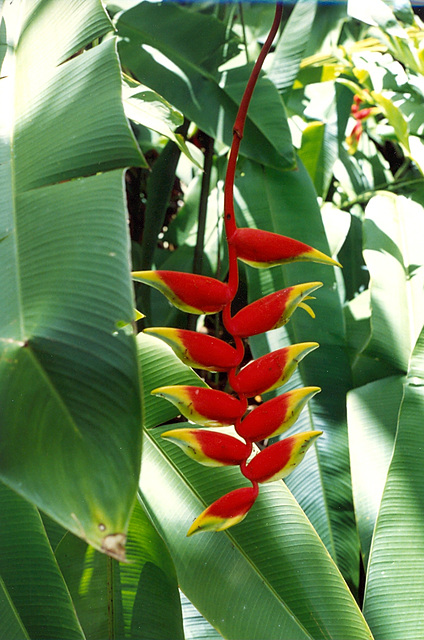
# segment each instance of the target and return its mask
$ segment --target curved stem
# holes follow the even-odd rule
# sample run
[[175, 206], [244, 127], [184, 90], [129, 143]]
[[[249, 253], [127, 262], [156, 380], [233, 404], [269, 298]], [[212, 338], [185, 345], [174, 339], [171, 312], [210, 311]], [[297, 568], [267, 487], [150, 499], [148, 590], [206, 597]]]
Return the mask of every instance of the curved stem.
[[[235, 217], [234, 202], [234, 187], [236, 166], [240, 145], [243, 135], [248, 108], [259, 74], [279, 27], [282, 14], [282, 2], [277, 2], [273, 24], [252, 71], [240, 104], [233, 129], [233, 139], [230, 151], [225, 180], [224, 197], [224, 216], [226, 237], [229, 245], [229, 276], [228, 283], [233, 299], [237, 293], [239, 279], [236, 253], [230, 242], [232, 236], [237, 229]], [[231, 311], [224, 310], [224, 324], [230, 333]], [[231, 308], [231, 303], [227, 306]]]

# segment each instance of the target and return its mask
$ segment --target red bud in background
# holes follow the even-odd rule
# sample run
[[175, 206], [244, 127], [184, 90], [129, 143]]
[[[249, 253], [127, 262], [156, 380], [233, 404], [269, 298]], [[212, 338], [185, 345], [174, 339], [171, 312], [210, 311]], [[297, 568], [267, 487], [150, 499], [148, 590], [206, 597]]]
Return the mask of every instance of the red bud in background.
[[241, 309], [231, 320], [231, 324], [230, 328], [232, 333], [240, 337], [248, 337], [262, 333], [282, 326], [287, 323], [297, 306], [301, 306], [305, 309], [314, 317], [313, 311], [302, 301], [308, 298], [310, 293], [322, 286], [322, 282], [313, 282], [293, 286], [269, 295], [254, 302]]
[[271, 232], [258, 229], [242, 228], [237, 228], [229, 240], [229, 244], [235, 247], [236, 252], [239, 259], [256, 268], [264, 268], [268, 267], [296, 261], [310, 261], [337, 266], [341, 266], [338, 262], [329, 257], [308, 245], [294, 239]]
[[236, 392], [241, 393], [248, 397], [253, 397], [274, 389], [285, 383], [290, 377], [296, 369], [299, 362], [309, 353], [319, 347], [318, 343], [312, 342], [291, 345], [270, 353], [250, 362], [236, 375], [230, 378], [230, 383], [232, 387]]
[[173, 385], [155, 388], [151, 393], [162, 397], [173, 403], [186, 418], [195, 423], [205, 426], [228, 426], [234, 424], [238, 418], [242, 416], [245, 410], [245, 404], [238, 399], [224, 392], [215, 390], [208, 388], [179, 385]]
[[256, 500], [258, 493], [258, 488], [256, 486], [247, 488], [239, 488], [223, 496], [213, 503], [198, 516], [187, 533], [188, 536], [201, 531], [222, 531], [242, 521]]
[[193, 331], [173, 328], [155, 328], [144, 329], [144, 332], [157, 337], [165, 341], [174, 351], [179, 358], [186, 364], [191, 367], [213, 371], [228, 371], [238, 365], [240, 360], [240, 356], [234, 348], [222, 340], [211, 336]]
[[168, 431], [162, 434], [162, 437], [178, 445], [191, 458], [204, 465], [213, 467], [235, 465], [239, 465], [250, 455], [251, 447], [235, 437], [219, 432], [206, 429], [198, 429], [182, 428]]
[[320, 387], [304, 387], [306, 388], [295, 389], [285, 393], [265, 402], [251, 411], [237, 426], [237, 433], [247, 440], [256, 442], [279, 435], [291, 427], [296, 421], [301, 411], [306, 404], [316, 393], [320, 392]]
[[176, 307], [185, 312], [196, 314], [211, 314], [221, 311], [231, 299], [231, 293], [227, 284], [213, 278], [187, 273], [161, 270], [157, 271], [140, 271], [132, 273], [132, 279], [158, 289]]
[[280, 441], [264, 449], [255, 456], [245, 468], [243, 472], [246, 478], [254, 482], [265, 483], [281, 479], [290, 474], [296, 466], [300, 463], [306, 452], [315, 439], [321, 435], [323, 431], [311, 431], [297, 434]]

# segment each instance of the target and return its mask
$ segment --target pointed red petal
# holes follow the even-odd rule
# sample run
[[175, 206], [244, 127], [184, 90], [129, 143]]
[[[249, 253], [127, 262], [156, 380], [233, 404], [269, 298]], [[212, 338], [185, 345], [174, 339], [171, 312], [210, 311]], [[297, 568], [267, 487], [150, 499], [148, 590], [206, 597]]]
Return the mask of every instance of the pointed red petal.
[[304, 387], [306, 388], [295, 389], [271, 399], [256, 408], [243, 419], [237, 427], [237, 431], [244, 439], [256, 442], [279, 435], [288, 429], [294, 424], [303, 408], [310, 398], [320, 391], [320, 387]]
[[144, 271], [132, 272], [133, 280], [152, 286], [165, 295], [172, 304], [183, 311], [196, 314], [211, 314], [221, 311], [231, 298], [231, 294], [228, 285], [213, 278], [187, 273], [162, 270], [156, 271]]
[[318, 347], [318, 343], [312, 342], [291, 345], [268, 354], [250, 362], [236, 375], [230, 377], [230, 384], [236, 392], [241, 393], [249, 397], [253, 397], [274, 389], [282, 385], [288, 380], [295, 370], [299, 362], [309, 353]]
[[219, 432], [206, 429], [198, 429], [182, 428], [168, 431], [162, 434], [162, 437], [176, 444], [190, 457], [200, 463], [211, 467], [235, 465], [239, 465], [250, 456], [251, 447], [235, 437]]
[[230, 238], [228, 243], [235, 247], [238, 258], [250, 265], [257, 268], [261, 268], [273, 266], [296, 261], [310, 261], [337, 266], [341, 266], [338, 262], [327, 256], [323, 253], [304, 243], [291, 238], [274, 233], [258, 229], [244, 228], [238, 228]]
[[286, 324], [298, 305], [314, 291], [323, 285], [321, 282], [312, 282], [293, 286], [269, 295], [254, 302], [241, 309], [231, 320], [230, 328], [228, 327], [232, 334], [241, 337], [249, 337], [255, 335], [277, 328]]
[[152, 391], [152, 395], [157, 395], [162, 397], [173, 403], [178, 409], [188, 420], [204, 426], [226, 426], [234, 424], [236, 420], [242, 416], [245, 410], [245, 405], [235, 397], [224, 392], [207, 388], [181, 385], [172, 385], [158, 388]]
[[188, 536], [201, 531], [222, 531], [242, 521], [254, 503], [258, 494], [257, 486], [255, 487], [243, 488], [237, 489], [223, 496], [213, 503], [198, 516], [187, 533]]
[[186, 364], [194, 368], [198, 368], [213, 371], [228, 371], [238, 365], [240, 360], [239, 354], [232, 346], [217, 338], [197, 332], [180, 329], [163, 327], [157, 328], [151, 328], [145, 329], [144, 332], [162, 339], [171, 347], [179, 358]]
[[246, 477], [253, 482], [265, 483], [281, 479], [289, 475], [294, 468], [300, 463], [308, 449], [315, 439], [321, 435], [323, 431], [309, 431], [311, 432], [300, 433], [280, 441], [268, 447], [256, 455], [246, 467], [243, 472]]

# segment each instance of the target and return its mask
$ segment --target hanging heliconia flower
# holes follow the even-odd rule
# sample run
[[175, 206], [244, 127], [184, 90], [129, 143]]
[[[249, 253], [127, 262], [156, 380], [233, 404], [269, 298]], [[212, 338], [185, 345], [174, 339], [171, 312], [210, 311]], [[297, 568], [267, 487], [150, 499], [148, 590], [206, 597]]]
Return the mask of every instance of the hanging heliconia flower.
[[[234, 347], [220, 339], [192, 331], [163, 327], [145, 329], [148, 333], [165, 341], [183, 362], [194, 368], [227, 373], [230, 393], [207, 388], [184, 385], [163, 386], [153, 390], [153, 394], [172, 402], [189, 421], [201, 427], [176, 428], [163, 433], [162, 437], [178, 445], [189, 457], [206, 466], [237, 466], [252, 486], [237, 489], [217, 499], [198, 516], [189, 529], [187, 536], [202, 531], [222, 531], [242, 521], [253, 505], [259, 493], [259, 485], [284, 478], [299, 464], [308, 449], [323, 432], [317, 431], [296, 434], [281, 440], [258, 452], [255, 443], [280, 435], [292, 426], [309, 400], [321, 390], [318, 386], [291, 390], [267, 401], [247, 413], [248, 399], [278, 388], [286, 382], [304, 357], [319, 346], [316, 342], [293, 344], [253, 360], [240, 369], [244, 356], [243, 339], [275, 329], [287, 323], [299, 306], [314, 317], [314, 312], [305, 301], [313, 299], [310, 295], [322, 286], [322, 282], [309, 282], [290, 286], [253, 302], [232, 315], [231, 306], [238, 289], [238, 259], [255, 268], [265, 268], [297, 261], [306, 261], [339, 266], [338, 262], [303, 242], [263, 230], [236, 227], [233, 196], [236, 163], [249, 103], [255, 83], [280, 23], [282, 6], [278, 3], [272, 28], [254, 67], [237, 115], [227, 169], [224, 194], [224, 217], [229, 259], [228, 283], [204, 276], [168, 271], [143, 271], [132, 274], [135, 280], [151, 286], [163, 293], [174, 306], [189, 313], [202, 314], [223, 313], [223, 323], [234, 342]], [[212, 429], [223, 428], [233, 425], [237, 436]], [[357, 113], [358, 122], [369, 114]]]

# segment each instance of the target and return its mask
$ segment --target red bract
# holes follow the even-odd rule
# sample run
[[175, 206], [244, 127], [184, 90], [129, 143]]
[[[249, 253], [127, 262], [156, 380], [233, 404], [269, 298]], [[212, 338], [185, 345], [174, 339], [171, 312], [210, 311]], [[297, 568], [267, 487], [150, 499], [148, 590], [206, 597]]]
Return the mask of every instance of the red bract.
[[319, 346], [318, 343], [310, 342], [291, 345], [261, 357], [248, 363], [237, 375], [233, 375], [230, 379], [232, 388], [237, 392], [249, 397], [253, 397], [274, 389], [285, 383], [290, 377], [296, 369], [298, 364], [306, 355]]
[[191, 429], [183, 428], [168, 431], [162, 434], [162, 437], [171, 441], [178, 445], [187, 455], [203, 465], [214, 467], [219, 466], [239, 465], [250, 455], [251, 447], [235, 437], [219, 432], [206, 429]]
[[316, 438], [322, 435], [322, 431], [309, 431], [311, 432], [300, 433], [280, 441], [268, 447], [256, 455], [245, 468], [243, 472], [246, 477], [253, 482], [264, 483], [281, 479], [290, 474], [293, 470], [301, 461], [306, 452]]
[[187, 533], [187, 537], [200, 531], [222, 531], [242, 521], [254, 503], [258, 494], [257, 485], [249, 488], [241, 488], [224, 495], [213, 503], [198, 516]]
[[250, 265], [257, 268], [264, 268], [268, 267], [296, 261], [309, 261], [340, 266], [340, 264], [323, 253], [300, 241], [274, 233], [258, 229], [242, 228], [238, 228], [233, 234], [229, 240], [229, 244], [234, 247], [238, 258]]
[[195, 423], [206, 426], [228, 426], [234, 424], [238, 418], [242, 416], [245, 411], [245, 404], [235, 397], [221, 391], [213, 390], [208, 388], [179, 385], [172, 385], [158, 388], [153, 390], [151, 394], [163, 397], [173, 403], [186, 418]]
[[313, 282], [293, 286], [269, 295], [254, 302], [241, 309], [231, 320], [230, 327], [232, 334], [241, 337], [248, 337], [262, 333], [283, 326], [289, 319], [297, 307], [301, 305], [314, 317], [312, 310], [301, 301], [308, 298], [310, 293], [322, 286], [322, 282]]
[[216, 279], [204, 276], [187, 273], [161, 270], [157, 271], [143, 271], [133, 272], [132, 276], [134, 280], [151, 286], [162, 292], [174, 306], [185, 312], [196, 314], [211, 314], [221, 311], [231, 299], [230, 291], [227, 285]]
[[159, 337], [167, 343], [181, 360], [189, 366], [196, 368], [212, 371], [228, 371], [238, 365], [240, 361], [240, 357], [237, 351], [224, 341], [214, 337], [200, 333], [181, 329], [167, 328], [150, 328], [145, 330], [146, 333]]
[[301, 411], [310, 398], [321, 391], [319, 387], [304, 387], [306, 388], [294, 389], [265, 402], [251, 411], [237, 426], [237, 433], [248, 441], [256, 442], [279, 435], [291, 427], [296, 421]]

